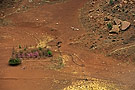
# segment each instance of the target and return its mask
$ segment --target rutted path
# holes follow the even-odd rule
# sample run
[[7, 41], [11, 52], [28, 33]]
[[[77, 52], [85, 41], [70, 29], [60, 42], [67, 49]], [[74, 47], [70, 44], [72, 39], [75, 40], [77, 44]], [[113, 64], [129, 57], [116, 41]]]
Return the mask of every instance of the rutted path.
[[[135, 80], [134, 81], [135, 75], [135, 67], [122, 62], [113, 60], [112, 58], [108, 58], [100, 54], [95, 54], [85, 49], [79, 49], [75, 46], [71, 44], [69, 44], [73, 41], [71, 40], [82, 34], [86, 33], [80, 22], [79, 18], [80, 10], [83, 6], [88, 0], [69, 0], [63, 3], [51, 4], [47, 4], [34, 8], [28, 10], [24, 12], [17, 13], [7, 17], [5, 18], [9, 20], [12, 22], [8, 26], [0, 27], [0, 54], [1, 52], [0, 61], [0, 69], [1, 67], [0, 75], [0, 90], [60, 90], [70, 85], [77, 80], [84, 80], [86, 79], [91, 80], [91, 77], [94, 78], [105, 80], [107, 80], [125, 88], [121, 90], [134, 90]], [[76, 57], [80, 58], [81, 59], [76, 59], [75, 62], [80, 65], [80, 64], [84, 64], [84, 66], [79, 66], [69, 61], [68, 65], [64, 68], [60, 70], [51, 70], [45, 67], [47, 66], [46, 62], [28, 62], [24, 61], [23, 64], [17, 67], [9, 67], [7, 64], [8, 60], [10, 57], [12, 49], [13, 46], [24, 45], [35, 45], [39, 43], [38, 40], [42, 39], [47, 35], [51, 37], [55, 39], [54, 40], [51, 44], [55, 44], [59, 41], [61, 41], [62, 42], [60, 50], [63, 52], [68, 52], [68, 53], [76, 55]], [[80, 30], [73, 30], [72, 26], [73, 27], [74, 27]]]

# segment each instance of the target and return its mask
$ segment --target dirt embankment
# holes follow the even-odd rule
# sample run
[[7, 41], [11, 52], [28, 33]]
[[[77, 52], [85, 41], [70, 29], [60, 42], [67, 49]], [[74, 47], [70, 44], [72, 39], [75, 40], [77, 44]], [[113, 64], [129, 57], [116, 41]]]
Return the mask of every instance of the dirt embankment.
[[134, 52], [135, 30], [135, 1], [133, 0], [116, 0], [118, 1], [110, 0], [99, 0], [95, 1], [91, 1], [86, 4], [82, 10], [81, 17], [81, 21], [84, 27], [86, 28], [87, 32], [87, 33], [82, 36], [78, 37], [78, 41], [80, 41], [83, 46], [84, 47], [88, 48], [88, 49], [100, 52], [101, 51], [105, 53], [106, 55], [111, 56], [117, 59], [120, 59], [126, 61], [133, 61], [134, 63], [135, 57]]

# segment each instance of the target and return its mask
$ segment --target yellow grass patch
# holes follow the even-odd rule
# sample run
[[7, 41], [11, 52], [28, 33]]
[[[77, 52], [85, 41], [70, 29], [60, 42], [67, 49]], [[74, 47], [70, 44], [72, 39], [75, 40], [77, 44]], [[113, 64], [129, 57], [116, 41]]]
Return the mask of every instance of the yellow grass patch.
[[48, 35], [44, 36], [43, 37], [41, 40], [40, 39], [38, 44], [37, 47], [41, 47], [42, 48], [47, 47], [47, 43], [53, 40], [54, 40], [51, 36]]
[[83, 80], [75, 82], [72, 83], [72, 85], [65, 88], [62, 90], [119, 90], [116, 86], [115, 84], [109, 83], [106, 81], [100, 80], [93, 78], [91, 80], [87, 81]]

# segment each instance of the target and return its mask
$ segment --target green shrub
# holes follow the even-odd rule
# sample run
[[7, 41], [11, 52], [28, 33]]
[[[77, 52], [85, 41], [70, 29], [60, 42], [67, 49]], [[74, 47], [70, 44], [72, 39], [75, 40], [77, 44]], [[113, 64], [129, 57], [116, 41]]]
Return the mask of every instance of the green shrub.
[[111, 0], [109, 2], [110, 5], [113, 5], [115, 3], [113, 2], [115, 1]]
[[22, 48], [20, 44], [19, 47], [20, 50]]
[[50, 50], [47, 52], [48, 56], [52, 56], [52, 52]]
[[28, 50], [26, 49], [28, 48], [24, 48], [24, 51]]
[[37, 48], [40, 50], [42, 50], [42, 48], [40, 47]]
[[21, 59], [17, 58], [10, 58], [9, 62], [10, 63], [8, 64], [13, 66], [21, 64]]
[[111, 30], [112, 28], [112, 24], [110, 23], [108, 24], [107, 25], [108, 29]]

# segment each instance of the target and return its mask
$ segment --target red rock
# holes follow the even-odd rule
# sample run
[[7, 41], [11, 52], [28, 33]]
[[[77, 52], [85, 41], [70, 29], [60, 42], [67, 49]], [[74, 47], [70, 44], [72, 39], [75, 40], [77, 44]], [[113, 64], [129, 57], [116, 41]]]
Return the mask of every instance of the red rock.
[[131, 23], [127, 21], [123, 21], [121, 22], [122, 26], [121, 24], [121, 30], [125, 30], [130, 27]]
[[119, 26], [117, 25], [113, 25], [112, 31], [111, 29], [109, 33], [114, 33], [118, 34], [120, 30]]

